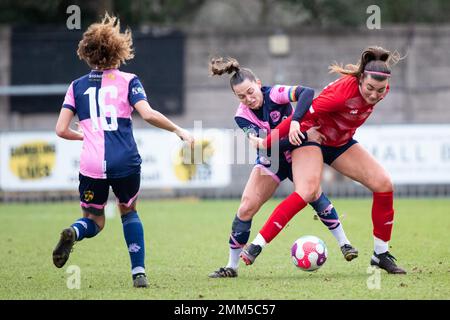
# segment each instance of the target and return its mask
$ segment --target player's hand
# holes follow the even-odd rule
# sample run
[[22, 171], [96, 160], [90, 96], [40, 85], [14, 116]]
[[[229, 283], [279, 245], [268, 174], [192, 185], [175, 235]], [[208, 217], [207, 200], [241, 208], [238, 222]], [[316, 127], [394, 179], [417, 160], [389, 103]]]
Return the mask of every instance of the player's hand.
[[194, 138], [189, 131], [186, 130], [181, 128], [179, 128], [175, 130], [174, 133], [178, 135], [180, 138], [182, 140], [192, 148], [194, 147], [195, 140], [194, 139]]
[[265, 149], [264, 145], [263, 144], [264, 139], [261, 138], [251, 133], [248, 136], [250, 143], [254, 148], [259, 149]]
[[312, 127], [305, 132], [307, 132], [308, 140], [308, 141], [313, 142], [315, 142], [320, 144], [327, 139], [325, 137], [319, 130], [320, 126], [314, 126], [316, 127]]
[[301, 139], [305, 139], [305, 137], [303, 134], [300, 130], [300, 124], [298, 121], [292, 120], [290, 126], [289, 136], [289, 140], [291, 144], [299, 146], [302, 142]]

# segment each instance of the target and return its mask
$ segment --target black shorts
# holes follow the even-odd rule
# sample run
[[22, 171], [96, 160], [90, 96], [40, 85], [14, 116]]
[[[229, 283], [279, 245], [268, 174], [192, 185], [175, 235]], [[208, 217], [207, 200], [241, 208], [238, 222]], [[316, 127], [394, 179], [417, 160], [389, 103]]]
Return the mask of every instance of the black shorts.
[[135, 201], [138, 195], [140, 184], [141, 175], [140, 172], [133, 174], [126, 177], [118, 178], [96, 179], [79, 174], [79, 184], [80, 204], [84, 211], [86, 211], [95, 215], [102, 215], [109, 195], [109, 187], [111, 187], [119, 203], [124, 205], [129, 206]]
[[353, 145], [357, 143], [358, 143], [355, 139], [351, 139], [350, 141], [343, 145], [338, 147], [327, 146], [321, 145], [315, 142], [305, 142], [300, 145], [299, 148], [305, 146], [310, 146], [312, 145], [320, 147], [323, 155], [324, 163], [331, 165], [336, 159]]
[[278, 158], [278, 163], [274, 163], [264, 157], [258, 156], [256, 162], [255, 167], [261, 168], [265, 173], [269, 175], [278, 183], [279, 183], [287, 178], [293, 181], [292, 174], [292, 164], [287, 162], [285, 154], [284, 154]]

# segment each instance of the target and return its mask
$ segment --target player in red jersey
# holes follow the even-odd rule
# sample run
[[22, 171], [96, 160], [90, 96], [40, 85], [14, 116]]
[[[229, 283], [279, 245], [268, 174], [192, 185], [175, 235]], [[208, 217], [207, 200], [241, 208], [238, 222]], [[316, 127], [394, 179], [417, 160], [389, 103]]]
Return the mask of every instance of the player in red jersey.
[[[348, 65], [344, 68], [338, 65], [331, 65], [331, 71], [344, 76], [327, 86], [313, 102], [308, 111], [296, 110], [293, 116], [286, 119], [278, 126], [280, 139], [288, 134], [290, 142], [300, 147], [292, 151], [292, 168], [295, 187], [295, 191], [275, 209], [253, 242], [242, 251], [241, 257], [246, 264], [251, 264], [264, 246], [274, 238], [295, 214], [304, 208], [306, 204], [317, 199], [324, 162], [342, 174], [362, 184], [373, 192], [372, 216], [374, 243], [374, 251], [370, 264], [381, 268], [392, 274], [403, 274], [407, 272], [396, 265], [395, 259], [388, 250], [392, 231], [394, 214], [393, 201], [393, 184], [389, 175], [384, 169], [353, 137], [356, 129], [362, 125], [372, 112], [376, 104], [385, 97], [389, 90], [389, 79], [391, 75], [391, 66], [399, 60], [398, 52], [394, 54], [380, 47], [369, 47], [363, 51], [360, 61], [357, 65]], [[304, 131], [313, 126], [320, 126], [320, 132], [326, 137], [320, 145], [313, 142], [302, 142], [299, 135], [300, 130]], [[265, 140], [253, 137], [253, 142], [259, 147], [270, 146], [273, 133]]]
[[[279, 85], [269, 86], [263, 86], [261, 82], [250, 69], [242, 68], [236, 59], [219, 57], [211, 59], [209, 66], [211, 75], [232, 74], [230, 78], [230, 85], [233, 92], [240, 102], [235, 117], [236, 124], [245, 132], [247, 136], [251, 133], [264, 136], [285, 119], [293, 113], [292, 102], [296, 102], [296, 109], [307, 111], [312, 102], [315, 91], [308, 87]], [[252, 220], [263, 204], [271, 198], [281, 181], [288, 179], [292, 180], [292, 173], [290, 152], [295, 146], [290, 145], [286, 137], [280, 142], [278, 154], [273, 150], [273, 157], [258, 150], [256, 162], [244, 189], [240, 205], [233, 220], [229, 240], [229, 259], [227, 265], [216, 270], [208, 275], [212, 278], [223, 278], [234, 277], [238, 276], [239, 256], [250, 235]], [[320, 191], [320, 197], [310, 203], [319, 218], [335, 237], [345, 259], [350, 261], [358, 256], [358, 251], [351, 244], [346, 236], [336, 210], [329, 199]], [[321, 142], [322, 136], [313, 126], [304, 135], [304, 140]]]

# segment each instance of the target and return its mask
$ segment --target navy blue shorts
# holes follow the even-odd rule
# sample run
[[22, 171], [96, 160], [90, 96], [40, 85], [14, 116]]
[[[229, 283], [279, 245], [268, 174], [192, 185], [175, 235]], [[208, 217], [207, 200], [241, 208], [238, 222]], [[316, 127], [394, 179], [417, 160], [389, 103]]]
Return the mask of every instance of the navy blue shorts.
[[121, 178], [96, 179], [79, 174], [79, 184], [80, 204], [84, 211], [86, 211], [95, 215], [102, 215], [109, 195], [109, 187], [111, 187], [119, 203], [128, 207], [137, 199], [140, 186], [141, 174], [140, 172]]
[[256, 161], [255, 167], [259, 167], [260, 168], [269, 175], [271, 175], [274, 180], [279, 183], [287, 178], [289, 178], [292, 182], [292, 167], [291, 163], [288, 163], [284, 158], [280, 158], [279, 163], [277, 164], [268, 161], [264, 158], [258, 157]]
[[320, 147], [323, 155], [324, 163], [331, 165], [336, 159], [353, 145], [357, 143], [358, 143], [355, 139], [351, 139], [350, 141], [343, 145], [338, 147], [326, 146], [321, 145], [315, 142], [308, 142], [308, 141], [303, 143], [299, 146], [298, 147], [308, 146], [312, 145]]

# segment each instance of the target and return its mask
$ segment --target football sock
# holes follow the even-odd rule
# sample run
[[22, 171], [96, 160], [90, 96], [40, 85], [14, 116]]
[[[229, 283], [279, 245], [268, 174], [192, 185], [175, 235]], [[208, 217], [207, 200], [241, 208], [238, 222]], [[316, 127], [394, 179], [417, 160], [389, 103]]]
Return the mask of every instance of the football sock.
[[388, 246], [389, 248], [388, 242], [382, 240], [374, 236], [374, 250], [376, 254], [379, 254], [384, 253], [388, 251]]
[[227, 268], [231, 268], [237, 270], [239, 266], [240, 254], [242, 252], [242, 248], [238, 248], [236, 249], [230, 248], [229, 251], [229, 257], [228, 262], [226, 266]]
[[145, 251], [144, 236], [143, 227], [138, 215], [136, 211], [131, 211], [121, 217], [123, 226], [123, 230], [125, 239], [128, 249], [130, 257], [131, 263], [132, 274], [134, 275], [138, 273], [145, 273]]
[[262, 228], [259, 233], [264, 239], [269, 244], [274, 237], [285, 227], [285, 225], [289, 222], [293, 216], [306, 206], [306, 203], [298, 193], [294, 192], [290, 195], [277, 206], [271, 215]]
[[247, 243], [250, 235], [250, 231], [252, 222], [252, 220], [246, 221], [240, 220], [236, 214], [232, 224], [232, 229], [229, 240], [230, 249], [229, 254], [229, 259], [228, 263], [226, 267], [231, 267], [229, 268], [237, 269], [240, 261], [239, 255], [242, 250], [243, 246]]
[[95, 236], [99, 232], [99, 228], [97, 224], [91, 219], [87, 218], [80, 218], [74, 223], [70, 226], [75, 230], [76, 234], [76, 241], [80, 241], [85, 238], [91, 238]]
[[340, 247], [346, 244], [350, 244], [350, 242], [347, 238], [344, 231], [339, 219], [338, 214], [329, 199], [322, 193], [320, 197], [316, 201], [309, 203], [315, 210], [319, 218], [322, 222], [331, 232], [338, 242]]
[[393, 192], [384, 192], [380, 193], [374, 192], [373, 195], [372, 216], [373, 228], [373, 233], [374, 237], [386, 242], [390, 241], [393, 224], [394, 215], [393, 200]]
[[253, 239], [252, 244], [258, 245], [262, 247], [263, 248], [265, 247], [267, 243], [263, 236], [259, 233], [258, 233], [254, 240]]
[[339, 226], [334, 229], [330, 230], [330, 231], [333, 235], [337, 241], [340, 247], [341, 247], [346, 244], [351, 244], [347, 237], [346, 236], [345, 232], [341, 224], [339, 224]]

